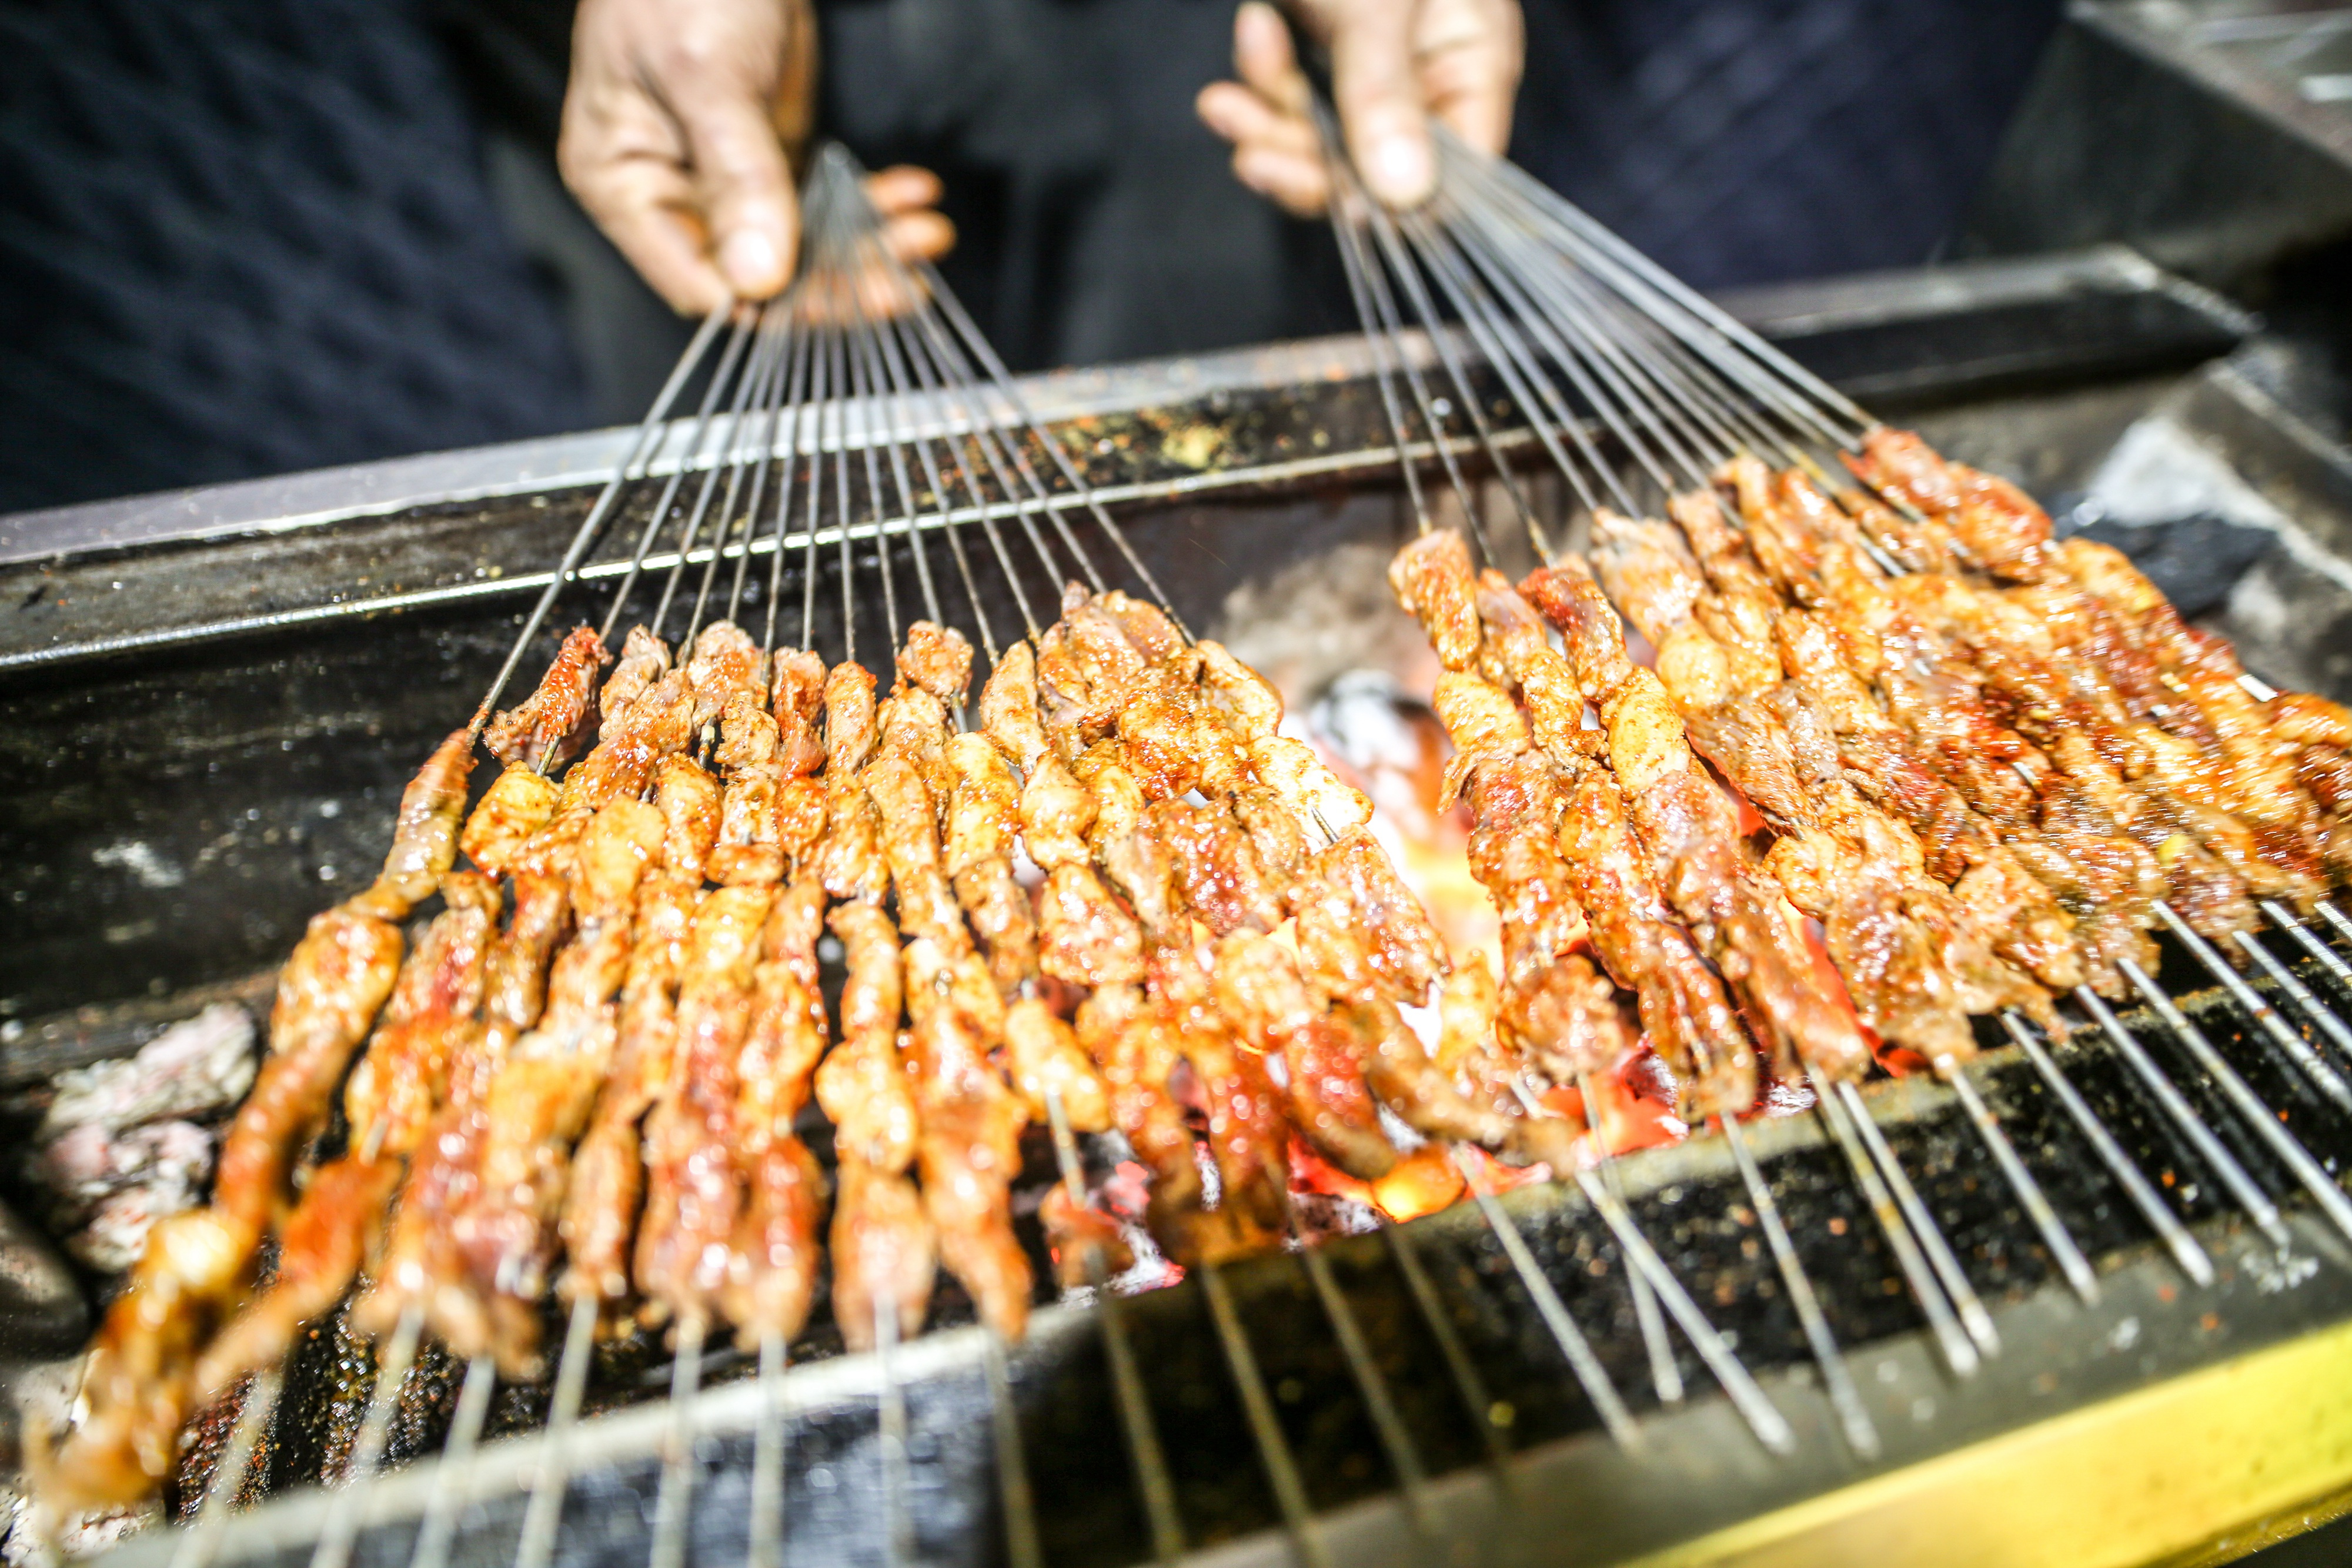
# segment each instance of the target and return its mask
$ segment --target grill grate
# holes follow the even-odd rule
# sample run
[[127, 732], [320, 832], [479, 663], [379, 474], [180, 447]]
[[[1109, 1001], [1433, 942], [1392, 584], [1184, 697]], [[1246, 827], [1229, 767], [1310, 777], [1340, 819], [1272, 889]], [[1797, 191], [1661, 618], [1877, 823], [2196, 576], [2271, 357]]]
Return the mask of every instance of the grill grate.
[[[1465, 1494], [1527, 1488], [1562, 1442], [1603, 1433], [1493, 1227], [1461, 1207], [1375, 1236], [1333, 1239], [1313, 1253], [1357, 1322], [1412, 1444], [1434, 1532], [1465, 1527]], [[781, 1541], [786, 1562], [1008, 1562], [1024, 1517], [1005, 1507], [982, 1335], [971, 1328], [930, 1335], [895, 1352], [889, 1385], [907, 1413], [904, 1469], [886, 1459], [878, 1358], [841, 1358], [796, 1369], [786, 1383]], [[2281, 1253], [2099, 1030], [2038, 1048], [2220, 1271], [2219, 1290], [2179, 1291], [2189, 1317], [2311, 1270], [2330, 1248], [2295, 1180], [2148, 1008], [2117, 1014], [2117, 1024], [2279, 1213]], [[1041, 1560], [1057, 1565], [1129, 1563], [1154, 1557], [1147, 1510], [1125, 1449], [1098, 1310], [1049, 1309], [1005, 1364]], [[1627, 1157], [1622, 1172], [1631, 1218], [1811, 1440], [1834, 1440], [1828, 1405], [1783, 1375], [1812, 1356], [1721, 1139]], [[1201, 1281], [1121, 1302], [1186, 1549], [1226, 1546], [1285, 1525]], [[1295, 1465], [1312, 1531], [1397, 1488], [1378, 1430], [1303, 1257], [1279, 1255], [1233, 1266], [1219, 1276]], [[1950, 1088], [1907, 1079], [1866, 1092], [1867, 1107], [2027, 1367], [2046, 1353], [2010, 1326], [2027, 1319], [2069, 1341], [2097, 1319], [2048, 1304], [2061, 1277]], [[1885, 1425], [1888, 1355], [1920, 1343], [1921, 1314], [1834, 1142], [1812, 1116], [1749, 1125], [1747, 1139], [1869, 1405]], [[2026, 1050], [1980, 1059], [1981, 1088], [2068, 1230], [2095, 1258], [2117, 1309], [2178, 1291], [2181, 1273]], [[490, 1442], [469, 1462], [391, 1472], [368, 1495], [352, 1560], [364, 1566], [406, 1563], [429, 1506], [446, 1511], [453, 1563], [511, 1563], [547, 1437]], [[1498, 1202], [1644, 1429], [1662, 1421], [1616, 1241], [1586, 1196], [1560, 1187], [1509, 1194]], [[576, 1427], [551, 1561], [635, 1566], [647, 1560], [674, 1410], [656, 1405], [599, 1417]], [[698, 1399], [688, 1561], [738, 1562], [748, 1547], [760, 1387], [739, 1375]], [[2180, 994], [2183, 1014], [2329, 1168], [2352, 1161], [2352, 1119], [2322, 1098], [2231, 997], [2213, 988]], [[307, 1562], [335, 1494], [310, 1491], [227, 1519], [203, 1563]], [[2306, 988], [2334, 986], [2325, 965], [2274, 932], [2264, 936]], [[1957, 1386], [1918, 1364], [1902, 1388], [1958, 1399]], [[133, 1543], [124, 1557], [190, 1551], [186, 1536]], [[1686, 1344], [1676, 1344], [1685, 1376], [1706, 1375]]]

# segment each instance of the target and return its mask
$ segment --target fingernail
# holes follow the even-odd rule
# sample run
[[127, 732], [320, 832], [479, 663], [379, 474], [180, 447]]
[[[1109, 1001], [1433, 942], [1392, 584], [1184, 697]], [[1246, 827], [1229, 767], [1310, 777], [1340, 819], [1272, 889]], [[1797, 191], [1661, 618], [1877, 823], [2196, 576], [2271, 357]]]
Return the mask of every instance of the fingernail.
[[757, 229], [744, 228], [729, 235], [723, 243], [719, 256], [719, 268], [730, 285], [739, 295], [760, 297], [772, 293], [782, 282], [779, 251], [770, 236]]
[[1434, 182], [1434, 172], [1428, 144], [1420, 139], [1398, 133], [1385, 138], [1374, 145], [1364, 175], [1372, 191], [1391, 206], [1411, 206], [1429, 195]]

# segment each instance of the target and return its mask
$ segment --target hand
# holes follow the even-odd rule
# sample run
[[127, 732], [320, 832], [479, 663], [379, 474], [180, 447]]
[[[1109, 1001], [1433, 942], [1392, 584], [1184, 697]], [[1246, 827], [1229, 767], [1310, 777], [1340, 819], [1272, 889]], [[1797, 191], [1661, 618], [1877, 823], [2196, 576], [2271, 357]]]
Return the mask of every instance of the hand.
[[[1334, 97], [1350, 156], [1372, 193], [1393, 208], [1411, 207], [1434, 188], [1436, 170], [1428, 119], [1440, 119], [1475, 148], [1499, 155], [1507, 144], [1513, 101], [1523, 68], [1523, 31], [1517, 0], [1291, 0], [1292, 14], [1330, 50]], [[1234, 144], [1234, 169], [1241, 182], [1301, 217], [1321, 213], [1328, 201], [1328, 179], [1319, 141], [1308, 112], [1309, 90], [1283, 18], [1265, 0], [1245, 0], [1236, 14], [1234, 64], [1241, 82], [1216, 82], [1200, 93], [1195, 109], [1211, 129]]]
[[[731, 296], [762, 299], [781, 291], [793, 271], [799, 237], [798, 200], [787, 157], [807, 140], [813, 113], [816, 32], [810, 0], [581, 0], [557, 157], [564, 180], [593, 219], [654, 288], [681, 312], [700, 315]], [[929, 207], [939, 199], [939, 182], [924, 170], [899, 168], [878, 172], [867, 183], [893, 247], [902, 257], [935, 257], [952, 246], [953, 227]]]

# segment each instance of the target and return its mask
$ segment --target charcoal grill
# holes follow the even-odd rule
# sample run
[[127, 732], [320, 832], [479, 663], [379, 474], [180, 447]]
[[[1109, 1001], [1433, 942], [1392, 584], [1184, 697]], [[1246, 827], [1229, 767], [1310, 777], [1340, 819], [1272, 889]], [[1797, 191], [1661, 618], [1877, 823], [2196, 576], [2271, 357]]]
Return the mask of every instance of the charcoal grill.
[[[1121, 1301], [1120, 1316], [1162, 1455], [1164, 1488], [1138, 1488], [1097, 1305], [1050, 1307], [1002, 1364], [978, 1329], [947, 1325], [880, 1356], [827, 1356], [820, 1336], [784, 1381], [786, 1562], [1127, 1563], [1180, 1553], [1202, 1561], [1767, 1563], [1937, 1550], [1986, 1561], [2132, 1562], [2294, 1527], [2352, 1485], [2352, 1421], [2327, 1395], [2352, 1368], [2352, 1250], [2163, 1019], [2137, 1011], [2116, 1020], [2227, 1151], [2219, 1167], [2152, 1100], [2112, 1038], [1992, 1052], [1976, 1080], [2099, 1276], [2095, 1305], [2069, 1291], [1949, 1089], [1908, 1080], [1874, 1088], [1869, 1109], [1987, 1303], [2004, 1352], [1965, 1381], [1949, 1376], [1835, 1146], [1809, 1117], [1758, 1124], [1748, 1134], [1885, 1444], [1868, 1465], [1844, 1448], [1725, 1143], [1708, 1138], [1619, 1164], [1631, 1214], [1794, 1429], [1790, 1453], [1772, 1454], [1685, 1351], [1690, 1400], [1657, 1406], [1613, 1230], [1576, 1187], [1526, 1189], [1498, 1200], [1506, 1226], [1472, 1206], [1319, 1249], [1323, 1279], [1286, 1254]], [[373, 852], [406, 768], [474, 701], [631, 436], [621, 432], [0, 520], [0, 700], [8, 714], [5, 1074], [16, 1086], [127, 1047], [155, 1023], [261, 971]], [[2080, 486], [2128, 426], [2158, 413], [2261, 482], [2306, 547], [2273, 550], [2258, 570], [2295, 615], [2224, 614], [2251, 668], [2344, 696], [2325, 652], [2347, 604], [2340, 463], [2255, 389], [2247, 319], [2126, 252], [2108, 250], [1751, 295], [1738, 311], [1855, 395], [1911, 419], [1945, 451], [2051, 490]], [[1364, 343], [1339, 340], [1027, 382], [1026, 402], [1088, 453], [1089, 477], [1184, 619], [1303, 691], [1418, 636], [1388, 606], [1380, 569], [1409, 528]], [[125, 1563], [310, 1562], [331, 1516], [356, 1504], [353, 1563], [404, 1564], [430, 1524], [454, 1561], [509, 1563], [547, 1449], [544, 1390], [505, 1390], [484, 1447], [446, 1470], [431, 1460], [457, 1396], [456, 1368], [425, 1361], [393, 1422], [394, 1472], [359, 1492], [299, 1489], [346, 1463], [371, 1363], [331, 1333], [298, 1358], [263, 1473], [277, 1498], [195, 1533], [149, 1535], [122, 1550]], [[668, 1373], [644, 1347], [606, 1356], [589, 1383], [597, 1414], [561, 1437], [568, 1482], [551, 1548], [561, 1563], [646, 1562], [665, 1461], [696, 1468], [688, 1557], [730, 1563], [745, 1554], [761, 1387], [738, 1364], [689, 1406], [659, 1403]], [[2352, 1011], [2339, 934], [2315, 924], [2314, 947], [2265, 938], [2315, 1011], [2268, 971], [2234, 994], [2177, 947], [2159, 977], [2199, 1031], [2331, 1175], [2352, 1155], [2352, 1118], [2292, 1061], [2263, 1010], [2339, 1072], [2352, 1068], [2318, 1016]], [[1516, 1235], [1631, 1408], [1639, 1450], [1608, 1440], [1505, 1239]], [[2091, 1145], [2054, 1072], [2188, 1229], [2214, 1281], [2192, 1281]], [[1351, 1351], [1375, 1363], [1393, 1408], [1377, 1407]], [[1323, 1284], [1344, 1299], [1360, 1340], [1337, 1333]]]

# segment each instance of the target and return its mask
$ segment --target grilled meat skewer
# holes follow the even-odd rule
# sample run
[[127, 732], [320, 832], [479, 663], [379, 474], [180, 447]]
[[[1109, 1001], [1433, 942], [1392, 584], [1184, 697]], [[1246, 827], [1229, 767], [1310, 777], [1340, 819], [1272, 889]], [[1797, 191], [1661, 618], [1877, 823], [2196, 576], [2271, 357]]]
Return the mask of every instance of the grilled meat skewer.
[[[695, 814], [640, 799], [656, 781], [678, 775], [667, 763], [688, 745], [692, 688], [684, 671], [654, 674], [660, 644], [632, 633], [623, 668], [646, 678], [633, 701], [604, 701], [599, 743], [564, 776], [551, 816], [511, 858], [518, 898], [507, 937], [492, 952], [485, 1009], [488, 1034], [478, 1085], [457, 1091], [404, 1193], [385, 1268], [357, 1317], [379, 1333], [413, 1303], [425, 1308], [428, 1328], [461, 1356], [494, 1353], [508, 1376], [530, 1375], [539, 1361], [536, 1298], [549, 1270], [571, 1155], [611, 1063], [618, 1032], [612, 1001], [625, 971], [636, 889], [663, 849], [672, 818]], [[581, 936], [550, 965], [549, 956], [575, 915]]]
[[900, 679], [882, 714], [880, 752], [867, 767], [868, 789], [883, 821], [888, 864], [903, 936], [904, 988], [910, 1027], [905, 1042], [920, 1126], [918, 1154], [922, 1200], [936, 1236], [940, 1260], [971, 1292], [984, 1322], [1008, 1340], [1019, 1338], [1025, 1325], [1033, 1283], [1027, 1260], [1013, 1233], [1009, 1186], [1019, 1169], [1018, 1139], [1028, 1108], [1003, 1085], [989, 1057], [1004, 1038], [1005, 1006], [987, 964], [976, 952], [942, 852], [942, 808], [950, 807], [961, 779], [951, 762], [948, 705], [962, 706], [971, 653], [959, 633], [919, 621], [911, 628], [898, 662]]
[[830, 1239], [835, 1319], [846, 1344], [859, 1351], [874, 1347], [877, 1305], [889, 1302], [902, 1337], [917, 1333], [927, 1313], [938, 1242], [920, 1195], [906, 1174], [919, 1152], [921, 1124], [898, 1040], [901, 999], [901, 963], [896, 928], [877, 902], [851, 901], [836, 905], [826, 921], [844, 946], [848, 972], [842, 992], [837, 1042], [817, 1069], [814, 1085], [820, 1103], [835, 1124], [838, 1185]]
[[814, 1155], [793, 1132], [794, 1121], [813, 1092], [813, 1079], [828, 1038], [815, 950], [826, 903], [821, 883], [804, 874], [775, 899], [762, 932], [752, 978], [753, 1019], [739, 1065], [735, 1155], [746, 1198], [730, 1249], [730, 1271], [719, 1301], [747, 1347], [771, 1337], [788, 1345], [805, 1324], [816, 1283], [819, 1232], [827, 1194], [826, 1181]]
[[341, 1300], [383, 1228], [385, 1209], [414, 1153], [436, 1117], [452, 1071], [478, 1044], [484, 965], [501, 901], [497, 886], [478, 873], [453, 871], [440, 880], [444, 907], [410, 952], [364, 1053], [344, 1087], [350, 1150], [314, 1172], [293, 1211], [283, 1223], [274, 1281], [226, 1326], [198, 1361], [195, 1379], [199, 1401], [216, 1396], [244, 1375], [281, 1360], [302, 1324], [330, 1311]]
[[[1446, 785], [1469, 784], [1475, 821], [1471, 866], [1506, 916], [1506, 1017], [1528, 1031], [1532, 1053], [1565, 1055], [1579, 1074], [1611, 1069], [1586, 1041], [1544, 1036], [1579, 1018], [1540, 1004], [1546, 995], [1577, 996], [1589, 988], [1568, 946], [1588, 936], [1612, 978], [1636, 992], [1646, 1033], [1684, 1083], [1685, 1119], [1745, 1110], [1756, 1094], [1755, 1066], [1744, 1029], [1685, 931], [1667, 917], [1645, 857], [1634, 841], [1619, 779], [1592, 758], [1602, 738], [1582, 730], [1583, 698], [1574, 669], [1544, 642], [1533, 610], [1501, 580], [1480, 587], [1459, 535], [1423, 535], [1391, 561], [1391, 585], [1459, 663], [1439, 681], [1434, 706], [1457, 747]], [[1480, 672], [1487, 667], [1527, 692], [1535, 727], [1520, 716], [1508, 690]], [[1625, 729], [1654, 723], [1647, 710], [1628, 708]]]
[[1794, 905], [1823, 922], [1832, 956], [1864, 1022], [1884, 1039], [1910, 1047], [1932, 1061], [1966, 1060], [1975, 1050], [1967, 1015], [2019, 1004], [2046, 1017], [2047, 995], [1992, 955], [1943, 885], [1927, 876], [1917, 838], [1853, 789], [1846, 780], [1829, 728], [1797, 689], [1779, 683], [1779, 662], [1733, 640], [1729, 618], [1680, 537], [1663, 522], [1636, 523], [1604, 513], [1596, 522], [1596, 565], [1613, 600], [1658, 650], [1657, 674], [1685, 723], [1693, 747], [1714, 762], [1780, 836], [1763, 859]]
[[[1791, 908], [1779, 888], [1746, 862], [1731, 803], [1700, 770], [1677, 715], [1654, 673], [1633, 666], [1626, 656], [1622, 623], [1581, 564], [1572, 559], [1565, 568], [1538, 570], [1527, 582], [1528, 598], [1563, 632], [1582, 690], [1602, 718], [1607, 748], [1638, 838], [1648, 848], [1654, 883], [1745, 1002], [1748, 1016], [1773, 1044], [1784, 1075], [1801, 1061], [1836, 1079], [1858, 1077], [1869, 1068], [1870, 1051], [1851, 1013], [1828, 993]], [[1498, 584], [1482, 583], [1481, 602], [1496, 601], [1490, 622], [1511, 612]]]
[[[2307, 904], [2329, 874], [2326, 813], [2296, 784], [2292, 738], [2278, 732], [2264, 707], [2244, 691], [2235, 657], [2221, 640], [2187, 627], [2159, 592], [2116, 550], [2084, 538], [2053, 541], [2047, 515], [2007, 483], [1943, 458], [1909, 432], [1878, 429], [1866, 434], [1864, 454], [1845, 459], [1857, 476], [1916, 507], [1925, 521], [1913, 531], [1933, 535], [1948, 554], [2007, 584], [2002, 595], [2031, 612], [2021, 628], [2032, 641], [2055, 640], [2095, 667], [2131, 718], [2154, 725], [2181, 746], [2155, 747], [2167, 763], [2167, 781], [2189, 799], [2242, 820], [2257, 840], [2259, 869], [2233, 857], [2232, 865], [2264, 894]], [[2267, 887], [2265, 871], [2281, 880]]]
[[222, 1143], [211, 1204], [158, 1222], [131, 1278], [93, 1339], [83, 1380], [87, 1413], [55, 1453], [36, 1443], [30, 1456], [42, 1496], [56, 1508], [131, 1503], [152, 1492], [176, 1463], [178, 1434], [193, 1406], [195, 1358], [247, 1287], [255, 1249], [288, 1199], [286, 1186], [294, 1151], [319, 1124], [351, 1058], [393, 989], [403, 944], [398, 925], [451, 869], [473, 757], [471, 735], [461, 729], [442, 743], [404, 792], [384, 867], [372, 886], [313, 919], [280, 976], [265, 1062]]
[[542, 776], [570, 762], [594, 737], [600, 715], [594, 702], [599, 671], [614, 660], [594, 631], [583, 625], [567, 634], [547, 674], [525, 702], [499, 715], [486, 727], [481, 739], [487, 749], [510, 767], [520, 767]]

